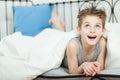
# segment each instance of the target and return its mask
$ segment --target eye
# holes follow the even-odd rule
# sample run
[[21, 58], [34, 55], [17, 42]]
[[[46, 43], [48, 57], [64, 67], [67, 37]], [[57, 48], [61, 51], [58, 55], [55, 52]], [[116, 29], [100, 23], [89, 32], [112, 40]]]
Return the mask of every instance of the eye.
[[94, 26], [97, 28], [101, 28], [101, 26], [99, 25]]
[[100, 27], [100, 25], [96, 25], [96, 27]]
[[89, 27], [89, 24], [85, 24], [85, 27]]
[[95, 28], [97, 29], [101, 29], [101, 25], [96, 25]]

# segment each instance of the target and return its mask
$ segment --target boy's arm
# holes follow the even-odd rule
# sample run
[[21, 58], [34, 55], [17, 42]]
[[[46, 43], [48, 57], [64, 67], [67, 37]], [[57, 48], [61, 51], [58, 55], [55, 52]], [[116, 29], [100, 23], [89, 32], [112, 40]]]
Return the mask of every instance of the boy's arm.
[[79, 67], [78, 64], [78, 56], [77, 58], [78, 54], [78, 47], [77, 49], [78, 44], [77, 44], [76, 40], [72, 39], [72, 41], [71, 39], [67, 46], [66, 51], [66, 53], [68, 64], [69, 73], [72, 74], [79, 74], [83, 72], [83, 71], [82, 67]]
[[103, 36], [100, 41], [100, 53], [98, 57], [97, 62], [101, 63], [100, 64], [100, 70], [106, 69], [105, 68], [105, 61], [106, 49], [107, 51], [106, 46], [106, 40]]

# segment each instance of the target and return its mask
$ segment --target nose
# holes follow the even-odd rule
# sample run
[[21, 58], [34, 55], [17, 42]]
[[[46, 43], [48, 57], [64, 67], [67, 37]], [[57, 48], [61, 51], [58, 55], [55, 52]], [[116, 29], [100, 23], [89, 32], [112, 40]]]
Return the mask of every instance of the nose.
[[94, 33], [95, 32], [95, 28], [93, 27], [91, 27], [90, 30], [91, 33]]

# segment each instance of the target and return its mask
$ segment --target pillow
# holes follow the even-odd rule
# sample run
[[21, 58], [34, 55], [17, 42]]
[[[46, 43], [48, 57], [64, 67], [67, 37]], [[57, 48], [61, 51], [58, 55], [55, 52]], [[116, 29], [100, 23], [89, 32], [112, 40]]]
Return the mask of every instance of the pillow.
[[49, 25], [49, 19], [50, 19], [53, 7], [53, 5], [45, 4], [40, 4], [42, 5], [30, 6], [14, 6], [13, 9], [14, 25], [15, 32], [16, 32], [20, 31], [23, 35], [32, 36], [34, 36], [40, 32], [44, 29], [46, 28], [50, 28], [53, 26]]
[[107, 51], [106, 60], [106, 64], [105, 62], [106, 69], [113, 69], [120, 68], [120, 44], [119, 46], [120, 40], [120, 23], [110, 23], [106, 25], [107, 33], [106, 37], [107, 39]]

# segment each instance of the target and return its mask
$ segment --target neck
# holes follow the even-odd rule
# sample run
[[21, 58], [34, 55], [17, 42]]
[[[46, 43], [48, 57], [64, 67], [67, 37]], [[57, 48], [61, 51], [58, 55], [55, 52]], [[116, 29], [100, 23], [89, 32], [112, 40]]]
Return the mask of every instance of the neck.
[[96, 45], [90, 45], [81, 40], [83, 51], [85, 53], [92, 53], [93, 52]]

